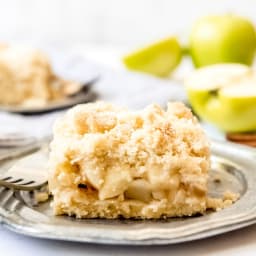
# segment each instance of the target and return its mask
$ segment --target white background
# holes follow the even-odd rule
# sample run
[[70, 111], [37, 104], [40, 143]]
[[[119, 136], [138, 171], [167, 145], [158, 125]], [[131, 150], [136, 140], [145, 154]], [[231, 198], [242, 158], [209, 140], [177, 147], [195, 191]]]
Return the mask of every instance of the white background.
[[31, 40], [52, 42], [56, 42], [68, 45], [90, 43], [88, 44], [109, 45], [125, 45], [130, 47], [134, 47], [159, 38], [174, 34], [182, 35], [185, 38], [194, 21], [199, 17], [203, 15], [221, 13], [235, 13], [247, 16], [256, 22], [256, 1], [252, 0], [104, 0], [0, 0], [0, 40]]

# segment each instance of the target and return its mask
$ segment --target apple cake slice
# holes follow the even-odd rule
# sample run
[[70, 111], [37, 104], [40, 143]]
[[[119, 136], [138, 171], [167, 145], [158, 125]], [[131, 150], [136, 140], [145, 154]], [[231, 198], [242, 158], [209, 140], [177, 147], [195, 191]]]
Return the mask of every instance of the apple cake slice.
[[121, 216], [125, 218], [143, 218], [147, 219], [176, 216], [190, 216], [197, 213], [204, 213], [207, 207], [207, 183], [210, 160], [209, 142], [199, 124], [189, 109], [181, 103], [169, 103], [166, 111], [157, 105], [151, 105], [140, 111], [134, 112], [101, 102], [79, 105], [69, 110], [66, 115], [55, 123], [54, 130], [54, 138], [51, 144], [49, 180], [49, 189], [53, 196], [53, 208], [56, 215], [66, 214], [75, 216], [79, 218], [117, 218]]
[[80, 84], [74, 81], [65, 80], [55, 75], [47, 55], [43, 52], [35, 49], [31, 49], [28, 47], [13, 45], [0, 45], [0, 104], [11, 106], [36, 107], [45, 106], [50, 102], [62, 99], [71, 95], [79, 90]]

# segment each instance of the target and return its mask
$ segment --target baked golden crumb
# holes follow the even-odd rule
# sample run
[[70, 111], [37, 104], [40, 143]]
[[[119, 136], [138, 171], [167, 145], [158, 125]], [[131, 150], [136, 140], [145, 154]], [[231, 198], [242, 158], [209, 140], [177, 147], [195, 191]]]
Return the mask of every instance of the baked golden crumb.
[[42, 51], [16, 46], [9, 46], [1, 45], [0, 48], [0, 104], [9, 105], [41, 106], [46, 104], [50, 101], [62, 98], [66, 95], [67, 87], [79, 86], [76, 82], [66, 81], [58, 77], [54, 74], [47, 56]]
[[121, 216], [125, 218], [142, 218], [146, 219], [177, 216], [189, 216], [199, 213], [204, 213], [208, 207], [208, 202], [211, 208], [217, 209], [225, 206], [222, 200], [207, 199], [207, 187], [208, 173], [210, 166], [210, 159], [209, 142], [198, 122], [189, 109], [181, 103], [169, 103], [166, 111], [157, 105], [151, 105], [141, 111], [133, 112], [102, 102], [79, 105], [69, 110], [66, 115], [55, 123], [54, 130], [54, 138], [51, 144], [49, 180], [49, 189], [53, 196], [53, 208], [56, 215], [66, 214], [75, 216], [79, 218], [117, 218]]

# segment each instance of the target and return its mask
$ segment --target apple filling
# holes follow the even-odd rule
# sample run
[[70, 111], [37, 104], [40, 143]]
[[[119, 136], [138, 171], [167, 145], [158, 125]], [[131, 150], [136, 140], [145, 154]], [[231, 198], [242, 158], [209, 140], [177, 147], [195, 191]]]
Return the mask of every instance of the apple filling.
[[65, 116], [57, 121], [54, 128], [54, 138], [51, 144], [49, 179], [49, 188], [53, 196], [53, 204], [54, 213], [58, 215], [63, 214], [74, 215], [79, 218], [116, 218], [121, 216], [125, 218], [156, 218], [176, 216], [188, 216], [198, 213], [204, 213], [207, 207], [207, 184], [209, 165], [209, 143], [202, 129], [189, 110], [182, 103], [169, 103], [166, 112], [157, 105], [151, 105], [141, 111], [133, 112], [104, 103], [100, 102], [75, 106]]

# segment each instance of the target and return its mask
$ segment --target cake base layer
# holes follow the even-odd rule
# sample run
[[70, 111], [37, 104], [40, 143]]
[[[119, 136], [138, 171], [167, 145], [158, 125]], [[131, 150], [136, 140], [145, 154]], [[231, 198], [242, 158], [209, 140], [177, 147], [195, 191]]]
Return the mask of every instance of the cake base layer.
[[148, 219], [155, 219], [171, 217], [191, 216], [197, 214], [202, 214], [206, 211], [207, 205], [206, 201], [198, 201], [198, 203], [190, 204], [182, 203], [170, 204], [167, 199], [159, 200], [153, 200], [149, 203], [145, 203], [137, 200], [127, 200], [122, 201], [118, 199], [113, 200], [109, 199], [107, 200], [103, 200], [87, 201], [79, 202], [72, 200], [72, 203], [69, 203], [57, 201], [57, 203], [53, 203], [54, 213], [57, 215], [64, 215], [75, 216], [78, 218], [100, 218], [113, 219], [121, 217], [125, 218]]

